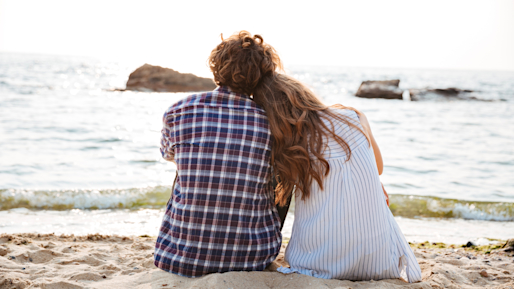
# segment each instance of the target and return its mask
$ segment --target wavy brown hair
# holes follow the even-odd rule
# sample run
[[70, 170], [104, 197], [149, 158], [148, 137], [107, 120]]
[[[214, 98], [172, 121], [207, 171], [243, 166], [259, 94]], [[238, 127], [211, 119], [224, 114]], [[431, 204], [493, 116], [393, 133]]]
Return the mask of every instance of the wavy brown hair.
[[[362, 131], [346, 117], [332, 111], [325, 105], [305, 86], [293, 78], [283, 74], [277, 74], [283, 67], [280, 59], [274, 48], [265, 42], [261, 35], [253, 35], [246, 31], [240, 31], [221, 42], [210, 54], [208, 62], [216, 84], [230, 87], [233, 91], [252, 96], [254, 101], [265, 109], [268, 119], [273, 140], [271, 156], [271, 161], [278, 184], [275, 190], [276, 195], [275, 202], [284, 206], [294, 190], [301, 193], [301, 198], [306, 200], [310, 195], [310, 188], [314, 179], [323, 190], [323, 178], [328, 175], [330, 168], [328, 161], [323, 157], [323, 152], [326, 147], [325, 137], [333, 137], [345, 150], [349, 159], [351, 155], [351, 150], [348, 144], [339, 136], [335, 134], [333, 119], [339, 120], [348, 125]], [[329, 120], [330, 128], [323, 122], [322, 118]], [[354, 109], [339, 104], [338, 108]]]
[[267, 76], [272, 76], [278, 70], [282, 70], [282, 64], [280, 59], [274, 48], [265, 42], [261, 35], [253, 35], [248, 32], [243, 30], [233, 35], [226, 39], [222, 37], [222, 41], [211, 53], [207, 61], [214, 76], [214, 80], [217, 85], [230, 87], [233, 91], [245, 94], [251, 96], [262, 79]]
[[[284, 205], [293, 192], [300, 193], [302, 201], [309, 198], [313, 179], [323, 191], [323, 179], [329, 174], [330, 166], [328, 161], [322, 156], [327, 144], [326, 139], [330, 137], [335, 139], [347, 153], [347, 161], [351, 156], [351, 149], [342, 137], [336, 134], [333, 120], [338, 120], [357, 129], [369, 139], [366, 133], [362, 130], [346, 116], [335, 112], [321, 102], [312, 91], [300, 82], [293, 78], [283, 74], [264, 77], [254, 92], [253, 97], [254, 101], [265, 109], [273, 138], [271, 160], [278, 183], [275, 191], [276, 195], [275, 200], [279, 205]], [[354, 108], [337, 105], [333, 108], [350, 109], [357, 112]], [[328, 119], [329, 127], [323, 122], [322, 118]]]

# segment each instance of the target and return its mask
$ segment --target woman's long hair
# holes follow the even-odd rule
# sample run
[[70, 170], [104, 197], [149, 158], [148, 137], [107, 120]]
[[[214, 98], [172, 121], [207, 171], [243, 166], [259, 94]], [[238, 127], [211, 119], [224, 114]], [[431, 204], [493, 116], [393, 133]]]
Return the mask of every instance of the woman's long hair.
[[[311, 186], [314, 179], [323, 191], [323, 179], [328, 175], [330, 168], [328, 161], [323, 157], [323, 153], [326, 148], [328, 138], [332, 136], [345, 151], [347, 155], [347, 161], [351, 156], [351, 149], [347, 142], [340, 136], [336, 134], [333, 120], [338, 120], [357, 129], [367, 136], [361, 129], [346, 116], [332, 111], [317, 98], [310, 89], [295, 79], [283, 74], [275, 74], [264, 77], [254, 91], [253, 98], [256, 103], [263, 107], [267, 114], [273, 141], [271, 159], [278, 185], [275, 190], [276, 195], [275, 200], [279, 205], [284, 205], [293, 192], [301, 193], [301, 200], [309, 199]], [[323, 122], [322, 117], [329, 121], [330, 127]], [[338, 104], [335, 108], [345, 108], [355, 110]]]

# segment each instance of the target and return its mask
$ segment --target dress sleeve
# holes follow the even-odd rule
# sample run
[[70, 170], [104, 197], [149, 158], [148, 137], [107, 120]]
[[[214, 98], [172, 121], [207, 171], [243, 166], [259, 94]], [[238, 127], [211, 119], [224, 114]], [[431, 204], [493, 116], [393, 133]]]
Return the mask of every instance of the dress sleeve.
[[163, 158], [168, 161], [174, 161], [174, 157], [175, 153], [174, 148], [174, 144], [172, 140], [173, 127], [173, 123], [168, 114], [168, 112], [166, 112], [163, 117], [163, 127], [161, 131], [161, 145], [160, 150]]

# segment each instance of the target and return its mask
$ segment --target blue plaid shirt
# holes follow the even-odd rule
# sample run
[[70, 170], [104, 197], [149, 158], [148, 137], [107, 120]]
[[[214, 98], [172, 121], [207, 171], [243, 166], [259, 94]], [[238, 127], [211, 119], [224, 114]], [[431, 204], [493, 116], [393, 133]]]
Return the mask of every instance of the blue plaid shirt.
[[265, 112], [248, 97], [231, 91], [228, 87], [220, 87], [211, 92], [192, 95], [170, 107], [164, 115], [162, 132], [161, 153], [166, 160], [176, 162], [178, 175], [161, 226], [155, 249], [155, 265], [163, 270], [183, 276], [196, 277], [214, 272], [262, 270], [274, 260], [279, 251], [281, 243], [280, 222], [274, 202], [274, 194], [271, 188], [270, 160], [271, 148], [271, 137]]

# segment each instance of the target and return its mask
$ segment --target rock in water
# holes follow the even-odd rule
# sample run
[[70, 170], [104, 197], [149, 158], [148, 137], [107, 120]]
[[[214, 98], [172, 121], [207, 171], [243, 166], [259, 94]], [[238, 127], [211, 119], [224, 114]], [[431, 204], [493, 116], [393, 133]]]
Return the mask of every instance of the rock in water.
[[366, 98], [374, 98], [397, 99], [403, 99], [402, 95], [403, 91], [399, 89], [399, 85], [400, 79], [395, 80], [375, 81], [363, 81], [360, 86], [355, 96]]
[[465, 100], [474, 100], [489, 101], [487, 100], [479, 99], [475, 97], [468, 95], [474, 91], [470, 90], [462, 89], [451, 87], [449, 88], [439, 88], [431, 89], [427, 88], [423, 89], [409, 89], [411, 100], [436, 99], [447, 99], [454, 100], [452, 99]]
[[182, 92], [205, 91], [213, 90], [216, 86], [212, 79], [199, 77], [192, 74], [186, 74], [180, 73], [172, 69], [145, 64], [130, 74], [126, 86], [128, 90], [167, 92]]
[[464, 90], [456, 88], [450, 87], [451, 88], [439, 89], [431, 89], [427, 91], [430, 92], [436, 93], [447, 96], [456, 96], [461, 93], [467, 93], [474, 92], [471, 90]]

